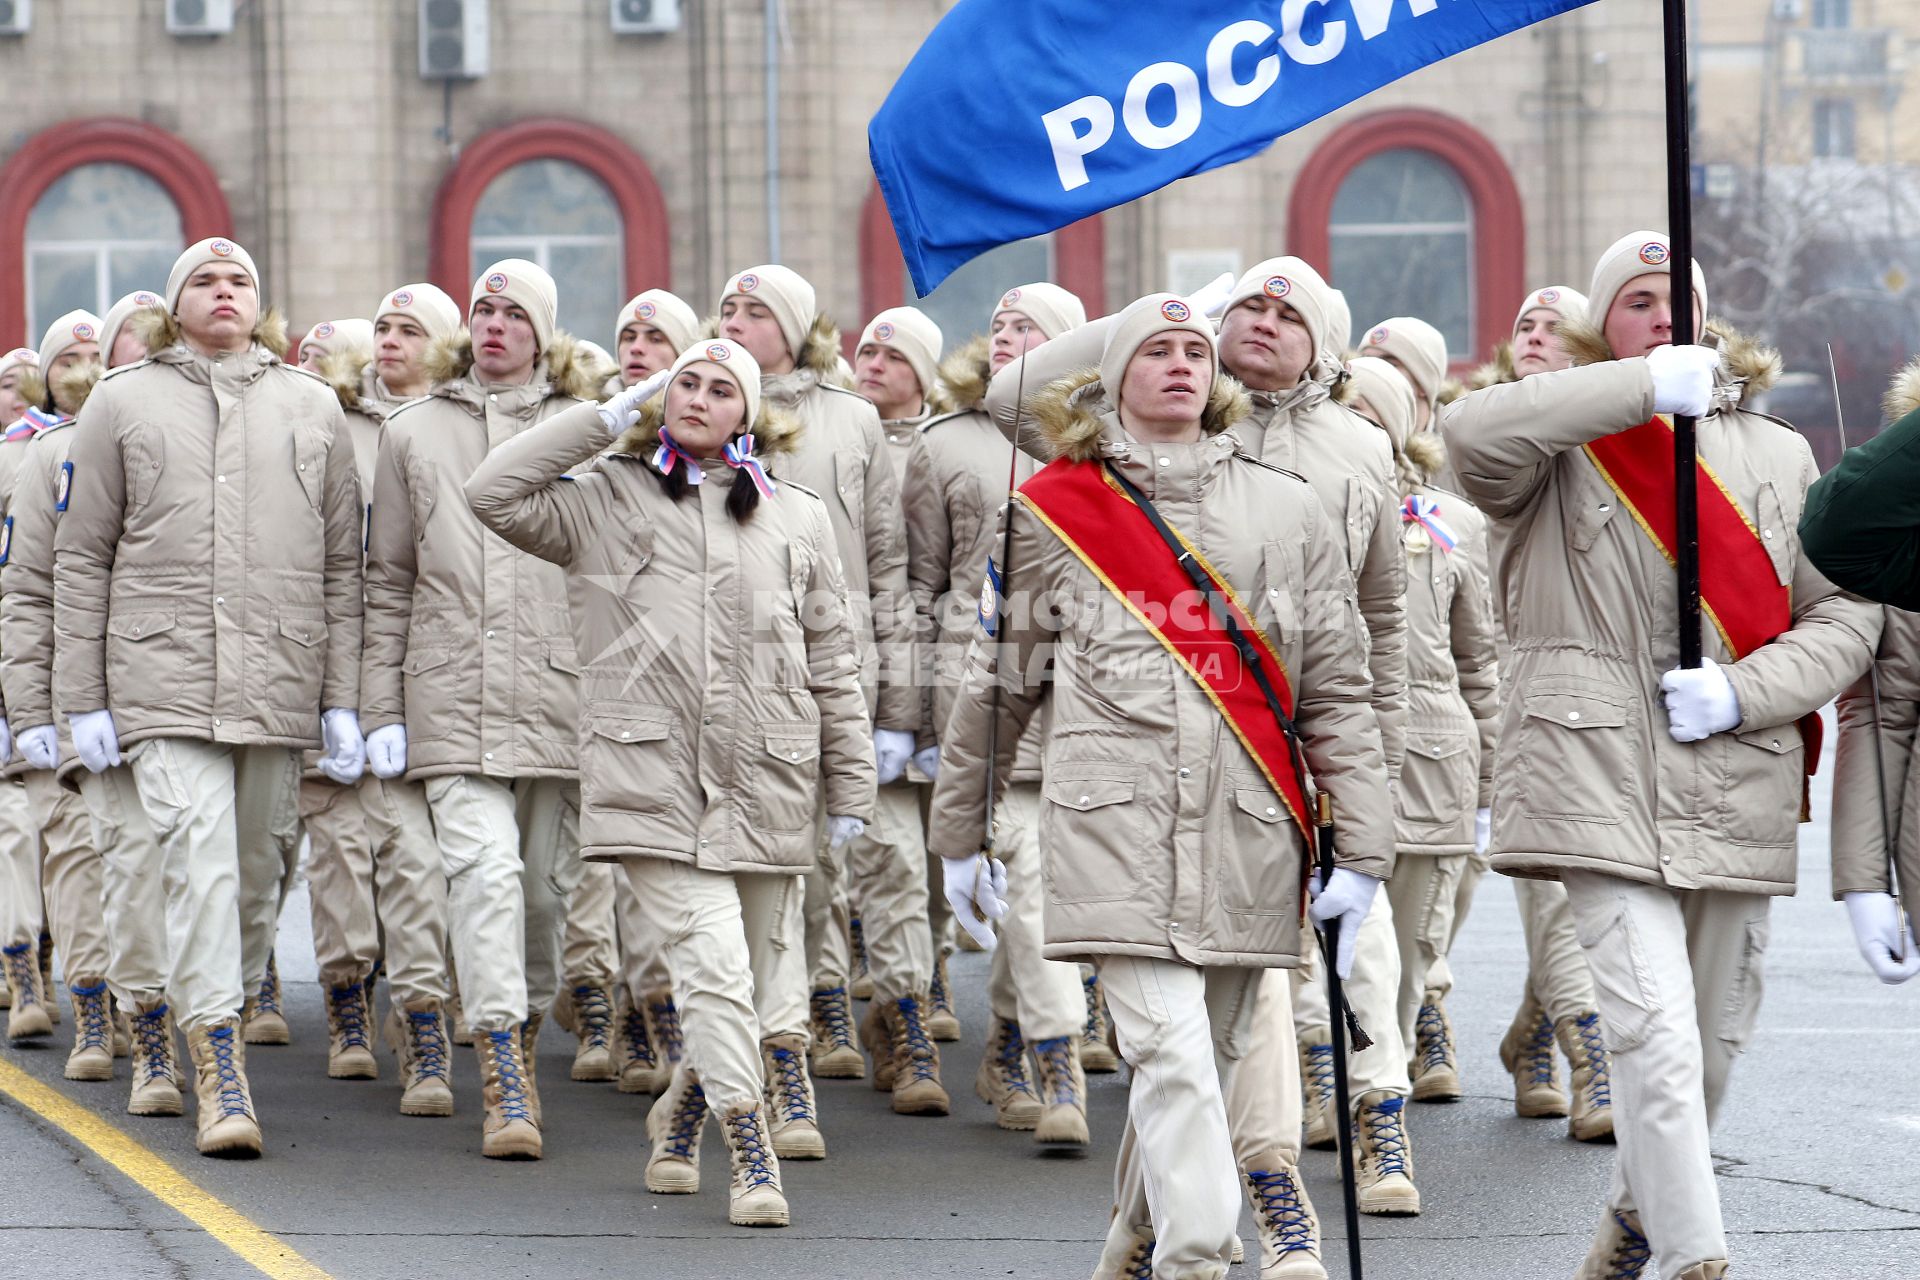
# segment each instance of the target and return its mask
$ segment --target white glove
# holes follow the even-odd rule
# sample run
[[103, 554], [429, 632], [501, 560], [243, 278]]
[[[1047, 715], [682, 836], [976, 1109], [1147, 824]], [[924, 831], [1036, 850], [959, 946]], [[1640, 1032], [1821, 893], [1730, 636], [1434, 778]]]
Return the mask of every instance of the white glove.
[[914, 754], [913, 761], [917, 768], [930, 780], [937, 780], [939, 769], [939, 750], [937, 745], [922, 749]]
[[370, 769], [376, 778], [389, 779], [401, 776], [407, 769], [407, 736], [405, 726], [397, 723], [377, 729], [365, 739], [365, 751]]
[[864, 821], [856, 817], [830, 815], [828, 819], [829, 847], [833, 850], [839, 850], [864, 833], [865, 829]]
[[1920, 973], [1920, 949], [1916, 948], [1909, 923], [1904, 919], [1898, 901], [1889, 894], [1874, 892], [1851, 892], [1843, 895], [1858, 947], [1869, 968], [1887, 985], [1898, 985]]
[[1351, 976], [1359, 932], [1381, 883], [1380, 879], [1342, 867], [1336, 867], [1329, 883], [1323, 886], [1316, 872], [1311, 885], [1313, 900], [1308, 914], [1316, 927], [1337, 921], [1339, 933], [1335, 967], [1338, 975], [1343, 981]]
[[1491, 834], [1491, 810], [1488, 806], [1476, 809], [1474, 821], [1474, 838], [1475, 854], [1480, 855], [1486, 854], [1490, 846]]
[[116, 729], [109, 709], [100, 710], [70, 716], [69, 721], [76, 752], [84, 766], [91, 772], [97, 774], [122, 764]]
[[1696, 669], [1675, 668], [1661, 678], [1671, 737], [1680, 743], [1700, 741], [1716, 733], [1737, 728], [1743, 717], [1735, 692], [1723, 669], [1709, 659], [1703, 659], [1703, 665]]
[[58, 747], [57, 730], [52, 724], [31, 727], [20, 734], [17, 743], [24, 758], [31, 768], [42, 770], [52, 770], [58, 766]]
[[874, 748], [876, 760], [878, 784], [885, 785], [896, 781], [903, 773], [907, 763], [914, 753], [914, 736], [910, 733], [896, 730], [876, 729], [874, 733]]
[[323, 712], [322, 723], [325, 751], [317, 763], [320, 770], [337, 783], [344, 786], [355, 784], [364, 772], [367, 761], [366, 743], [362, 736], [356, 710], [336, 708]]
[[638, 421], [641, 406], [663, 390], [671, 378], [671, 368], [661, 371], [619, 392], [598, 406], [598, 412], [605, 426], [610, 439], [619, 435]]
[[997, 943], [990, 921], [1003, 919], [1008, 912], [1006, 868], [1003, 861], [980, 854], [943, 859], [944, 892], [956, 922], [986, 950], [991, 950]]
[[1232, 273], [1223, 273], [1189, 296], [1188, 301], [1196, 312], [1216, 320], [1223, 315], [1231, 298], [1236, 278]]
[[1709, 348], [1697, 345], [1679, 346], [1670, 345], [1653, 349], [1646, 357], [1654, 393], [1655, 413], [1702, 417], [1711, 409], [1714, 373], [1719, 363], [1719, 353]]

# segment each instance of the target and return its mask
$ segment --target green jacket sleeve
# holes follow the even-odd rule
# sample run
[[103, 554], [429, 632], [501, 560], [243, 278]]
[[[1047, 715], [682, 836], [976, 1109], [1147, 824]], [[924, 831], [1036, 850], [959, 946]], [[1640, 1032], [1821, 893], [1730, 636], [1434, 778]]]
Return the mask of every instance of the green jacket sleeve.
[[1844, 453], [1834, 470], [1812, 484], [1800, 526], [1802, 549], [1827, 578], [1843, 589], [1901, 609], [1920, 610], [1920, 410], [1906, 415], [1871, 440]]

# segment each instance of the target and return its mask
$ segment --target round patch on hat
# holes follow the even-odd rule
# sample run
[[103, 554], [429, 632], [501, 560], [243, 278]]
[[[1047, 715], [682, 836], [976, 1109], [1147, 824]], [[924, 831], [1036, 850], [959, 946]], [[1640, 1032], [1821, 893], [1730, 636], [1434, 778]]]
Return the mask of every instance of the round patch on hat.
[[877, 341], [884, 342], [890, 341], [894, 335], [894, 326], [890, 323], [884, 322], [875, 326], [873, 333], [874, 337]]
[[319, 339], [324, 339], [330, 337], [334, 332], [334, 326], [329, 322], [323, 322], [314, 328], [313, 333], [313, 337]]
[[1540, 291], [1536, 299], [1539, 304], [1545, 306], [1552, 306], [1560, 300], [1561, 294], [1557, 288], [1548, 288]]
[[4, 363], [24, 362], [29, 363], [37, 363], [37, 351], [27, 348], [17, 348], [8, 352], [4, 358]]
[[89, 341], [94, 339], [96, 335], [94, 328], [91, 324], [84, 322], [77, 322], [72, 329], [72, 336], [77, 341]]
[[1382, 325], [1377, 327], [1368, 334], [1368, 345], [1383, 345], [1391, 335], [1387, 326]]
[[219, 257], [228, 257], [232, 255], [235, 247], [232, 243], [224, 239], [215, 239], [208, 246], [210, 252]]
[[415, 299], [409, 290], [399, 290], [392, 295], [390, 301], [392, 306], [403, 308], [411, 305]]
[[1269, 298], [1281, 299], [1289, 295], [1292, 287], [1289, 278], [1281, 276], [1274, 276], [1267, 279], [1264, 285], [1264, 292]]
[[739, 277], [737, 285], [737, 292], [750, 293], [757, 289], [759, 282], [757, 275], [747, 272]]
[[1175, 299], [1164, 302], [1160, 309], [1163, 318], [1174, 323], [1185, 323], [1191, 318], [1192, 312], [1190, 307], [1184, 302]]
[[134, 295], [133, 301], [137, 307], [147, 307], [161, 305], [162, 301], [158, 296], [146, 291], [137, 291]]
[[705, 355], [708, 360], [718, 362], [724, 362], [730, 359], [732, 349], [725, 343], [713, 343], [706, 348]]
[[489, 293], [501, 293], [508, 287], [508, 280], [505, 274], [500, 272], [493, 272], [488, 275], [483, 282], [483, 286]]
[[1650, 266], [1663, 266], [1669, 261], [1670, 253], [1668, 246], [1659, 242], [1648, 242], [1640, 248], [1638, 255], [1643, 263]]
[[1022, 298], [1022, 290], [1016, 287], [1007, 291], [1000, 300], [999, 309], [1010, 309]]
[[639, 303], [634, 310], [635, 319], [650, 320], [656, 313], [656, 305], [649, 301]]

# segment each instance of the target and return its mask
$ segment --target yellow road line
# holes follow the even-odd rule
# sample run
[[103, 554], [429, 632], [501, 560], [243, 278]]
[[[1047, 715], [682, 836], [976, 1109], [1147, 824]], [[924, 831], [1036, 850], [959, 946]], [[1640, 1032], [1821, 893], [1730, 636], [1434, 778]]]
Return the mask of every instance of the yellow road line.
[[165, 1160], [115, 1126], [6, 1061], [0, 1059], [0, 1091], [65, 1132], [160, 1201], [174, 1209], [271, 1280], [331, 1280], [328, 1274], [297, 1253], [293, 1248], [193, 1182]]

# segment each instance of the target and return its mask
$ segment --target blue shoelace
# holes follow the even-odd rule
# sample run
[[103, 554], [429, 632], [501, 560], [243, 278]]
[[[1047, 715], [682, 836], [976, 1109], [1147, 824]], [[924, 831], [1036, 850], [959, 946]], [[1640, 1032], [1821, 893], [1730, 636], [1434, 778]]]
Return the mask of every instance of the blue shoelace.
[[758, 1111], [748, 1110], [732, 1115], [728, 1121], [735, 1150], [738, 1154], [748, 1187], [775, 1186], [777, 1178], [770, 1150], [766, 1145], [763, 1127]]
[[1335, 1090], [1334, 1061], [1332, 1046], [1328, 1044], [1312, 1044], [1307, 1048], [1306, 1081], [1316, 1102], [1323, 1107], [1329, 1105]]
[[672, 1118], [666, 1140], [666, 1148], [669, 1154], [690, 1160], [696, 1159], [700, 1132], [708, 1113], [708, 1108], [703, 1089], [697, 1082], [690, 1082]]
[[415, 1071], [418, 1078], [435, 1077], [445, 1080], [447, 1076], [447, 1044], [443, 1024], [439, 1015], [431, 1011], [417, 1011], [408, 1013], [408, 1017], [415, 1056]]
[[902, 997], [898, 1002], [902, 1038], [908, 1051], [908, 1066], [917, 1080], [928, 1080], [934, 1078], [936, 1052], [925, 1028], [919, 1003], [914, 997]]
[[814, 1119], [802, 1057], [784, 1046], [771, 1049], [775, 1075], [773, 1086], [780, 1107], [788, 1122]]
[[223, 1026], [211, 1029], [208, 1034], [209, 1045], [214, 1059], [214, 1073], [218, 1083], [217, 1102], [221, 1116], [250, 1116], [251, 1112], [245, 1086], [240, 1079], [235, 1060], [237, 1049], [235, 1028]]
[[650, 1008], [654, 1021], [654, 1037], [656, 1053], [668, 1063], [677, 1063], [683, 1055], [683, 1037], [677, 1007], [672, 998], [650, 1004]]
[[131, 1019], [131, 1029], [137, 1046], [134, 1068], [143, 1080], [149, 1081], [163, 1077], [171, 1084], [173, 1077], [171, 1058], [171, 1039], [167, 1023], [170, 1008], [164, 1003]]
[[270, 956], [256, 999], [255, 1006], [256, 1014], [266, 1013], [283, 1014], [280, 1005], [280, 987], [274, 958]]
[[813, 1016], [821, 1025], [823, 1037], [831, 1048], [849, 1047], [853, 1045], [853, 1033], [850, 1006], [845, 988], [837, 987], [814, 992], [811, 999]]
[[27, 1007], [37, 1002], [38, 989], [37, 982], [38, 974], [33, 962], [30, 943], [21, 943], [4, 947], [3, 952], [14, 999], [21, 1008]]
[[1528, 1067], [1530, 1083], [1549, 1086], [1554, 1084], [1554, 1062], [1555, 1038], [1551, 1021], [1543, 1011], [1524, 1044], [1522, 1056]]
[[521, 1057], [520, 1034], [516, 1028], [483, 1031], [489, 1044], [500, 1095], [499, 1107], [505, 1120], [533, 1122]]
[[1281, 1254], [1315, 1250], [1315, 1220], [1303, 1203], [1294, 1174], [1284, 1171], [1250, 1171], [1247, 1175], [1256, 1199], [1256, 1213], [1267, 1225], [1277, 1239]]
[[1034, 1094], [1033, 1085], [1027, 1074], [1026, 1047], [1017, 1023], [1001, 1019], [998, 1041], [994, 1054], [1005, 1086], [1010, 1093]]
[[1591, 1069], [1587, 1090], [1590, 1105], [1596, 1109], [1610, 1106], [1610, 1080], [1609, 1063], [1601, 1033], [1598, 1013], [1591, 1013], [1575, 1020], [1575, 1040], [1585, 1065]]
[[[364, 985], [360, 981], [342, 986], [333, 986], [328, 989], [329, 1011], [338, 1029], [345, 1048], [371, 1049], [367, 1031], [367, 1010]], [[263, 1001], [257, 1008], [264, 1010], [268, 1007]]]
[[90, 987], [69, 986], [77, 1018], [75, 1050], [98, 1048], [111, 1053], [111, 1029], [107, 1000], [107, 985], [103, 981]]
[[1391, 1097], [1363, 1110], [1361, 1122], [1365, 1129], [1382, 1177], [1397, 1174], [1410, 1176], [1407, 1157], [1407, 1144], [1403, 1115], [1405, 1098]]
[[1063, 1037], [1038, 1042], [1033, 1046], [1035, 1054], [1043, 1066], [1042, 1079], [1049, 1093], [1045, 1100], [1050, 1105], [1073, 1105], [1080, 1101], [1076, 1096], [1070, 1040]]
[[657, 1067], [658, 1063], [648, 1032], [644, 1010], [635, 1005], [627, 1010], [622, 1023], [622, 1034], [627, 1055], [633, 1060], [649, 1068]]
[[605, 989], [595, 986], [581, 986], [573, 989], [576, 1031], [584, 1048], [605, 1049], [610, 1047], [612, 1011]]
[[1447, 1022], [1438, 1005], [1424, 1002], [1419, 1009], [1416, 1021], [1416, 1041], [1421, 1054], [1421, 1070], [1426, 1071], [1453, 1065], [1454, 1052]]
[[1652, 1259], [1650, 1244], [1646, 1237], [1630, 1224], [1624, 1214], [1616, 1212], [1613, 1216], [1616, 1224], [1622, 1232], [1622, 1237], [1608, 1260], [1609, 1270], [1607, 1280], [1637, 1280]]

